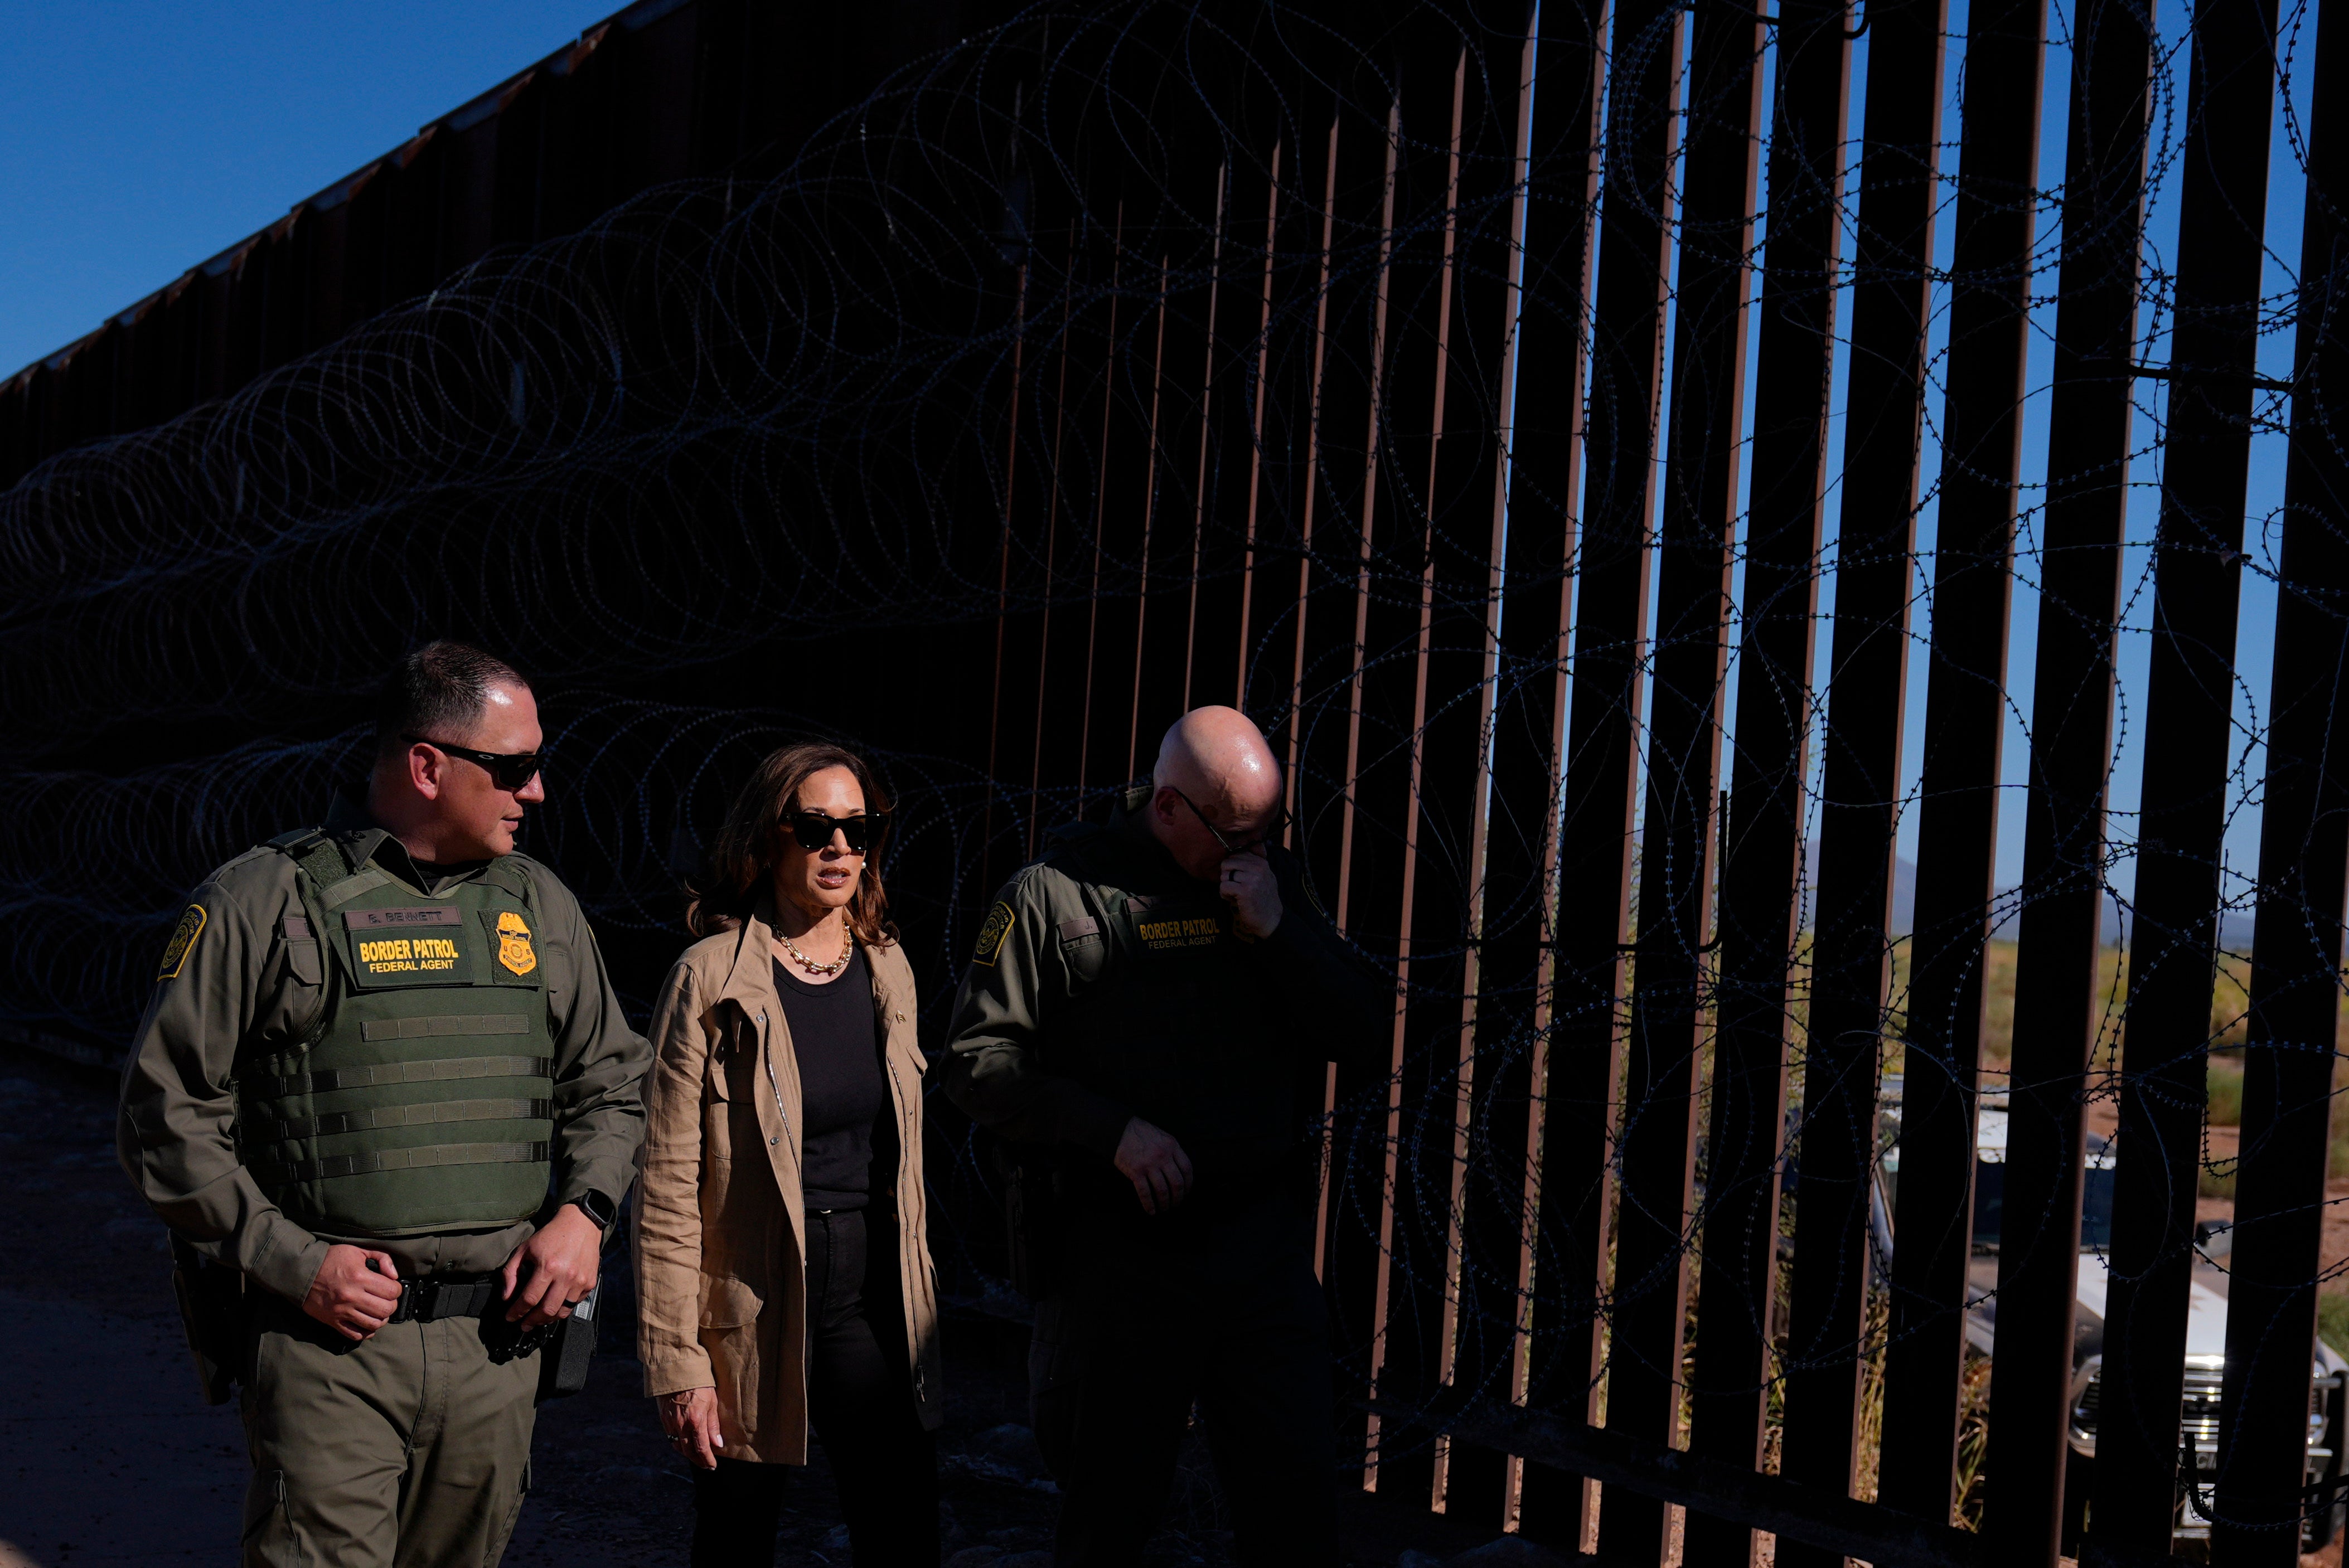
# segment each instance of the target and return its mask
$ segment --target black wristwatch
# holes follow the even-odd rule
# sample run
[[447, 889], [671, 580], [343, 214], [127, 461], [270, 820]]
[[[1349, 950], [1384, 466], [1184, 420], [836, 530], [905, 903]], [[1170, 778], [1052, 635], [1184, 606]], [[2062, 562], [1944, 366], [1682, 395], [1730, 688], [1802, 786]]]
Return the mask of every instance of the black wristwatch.
[[597, 1191], [590, 1190], [570, 1201], [578, 1208], [601, 1229], [609, 1230], [617, 1219], [617, 1207], [610, 1198]]

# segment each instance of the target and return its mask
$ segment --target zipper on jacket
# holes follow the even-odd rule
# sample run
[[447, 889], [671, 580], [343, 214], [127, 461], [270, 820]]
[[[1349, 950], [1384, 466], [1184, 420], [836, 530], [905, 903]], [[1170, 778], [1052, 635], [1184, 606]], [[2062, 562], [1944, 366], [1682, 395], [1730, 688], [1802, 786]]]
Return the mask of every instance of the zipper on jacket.
[[[768, 1014], [762, 1010], [758, 1016], [758, 1023], [761, 1031], [761, 1056], [778, 1112], [779, 1119], [787, 1137], [791, 1132], [787, 1111], [781, 1099], [772, 1064], [773, 1052], [765, 1046], [764, 1032], [768, 1026]], [[771, 1147], [779, 1140], [771, 1138]]]
[[[926, 1273], [918, 1269], [917, 1243], [914, 1237], [914, 1229], [901, 1199], [895, 1225], [900, 1251], [900, 1274], [903, 1287], [909, 1298], [926, 1280]], [[902, 1187], [907, 1164], [913, 1157], [912, 1140], [918, 1135], [905, 1109], [907, 1104], [895, 1061], [887, 1063], [892, 1089], [898, 1106], [901, 1125], [899, 1183]], [[916, 1338], [913, 1312], [905, 1312], [908, 1355], [918, 1404], [927, 1403], [926, 1371]]]

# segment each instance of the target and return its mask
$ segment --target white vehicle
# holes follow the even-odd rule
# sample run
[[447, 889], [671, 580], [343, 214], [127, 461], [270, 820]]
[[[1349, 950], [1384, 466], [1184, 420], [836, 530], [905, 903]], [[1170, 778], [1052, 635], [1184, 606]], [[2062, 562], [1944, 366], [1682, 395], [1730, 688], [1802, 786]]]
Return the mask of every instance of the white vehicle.
[[[2115, 1182], [2115, 1151], [2108, 1139], [2087, 1134], [2069, 1432], [2073, 1459], [2066, 1482], [2065, 1554], [2075, 1554], [2085, 1522], [2095, 1446]], [[2205, 1496], [2216, 1456], [2227, 1318], [2226, 1226], [2208, 1223], [2197, 1227], [2198, 1260], [2190, 1285], [2180, 1441], [2192, 1441]], [[1985, 1357], [1992, 1350], [2009, 1111], [1987, 1094], [1978, 1112], [1973, 1247], [1966, 1329], [1969, 1344]], [[2344, 1473], [2343, 1436], [2349, 1428], [2349, 1360], [2321, 1341], [2314, 1343], [2306, 1478], [2311, 1485], [2339, 1481]], [[1898, 1178], [1899, 1078], [1887, 1078], [1885, 1138], [1872, 1228], [1880, 1252], [1888, 1256], [1892, 1240], [1889, 1217]], [[2313, 1552], [2332, 1541], [2349, 1505], [2338, 1501], [2302, 1526], [2302, 1550]], [[2210, 1522], [2189, 1495], [2180, 1505], [2177, 1532], [2178, 1539], [2207, 1539]]]

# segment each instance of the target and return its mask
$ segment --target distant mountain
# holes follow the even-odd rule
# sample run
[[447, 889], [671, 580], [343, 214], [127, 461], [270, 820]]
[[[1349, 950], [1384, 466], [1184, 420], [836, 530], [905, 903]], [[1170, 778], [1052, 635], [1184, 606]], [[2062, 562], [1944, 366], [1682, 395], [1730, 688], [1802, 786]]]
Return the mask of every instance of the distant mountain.
[[[1911, 929], [1916, 892], [1916, 865], [1904, 857], [1896, 856], [1893, 872], [1892, 906], [1892, 934], [1906, 935]], [[1814, 923], [1818, 877], [1817, 842], [1814, 840], [1805, 843], [1802, 922], [1806, 929]]]

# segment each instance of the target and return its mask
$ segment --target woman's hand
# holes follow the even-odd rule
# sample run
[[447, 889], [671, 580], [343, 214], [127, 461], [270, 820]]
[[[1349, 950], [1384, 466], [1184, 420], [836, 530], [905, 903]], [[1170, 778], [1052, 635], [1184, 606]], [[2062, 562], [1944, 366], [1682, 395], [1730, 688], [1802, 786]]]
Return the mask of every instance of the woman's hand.
[[707, 1386], [657, 1397], [656, 1401], [663, 1429], [678, 1450], [700, 1469], [715, 1470], [718, 1450], [724, 1447], [719, 1431], [719, 1408], [714, 1387]]

